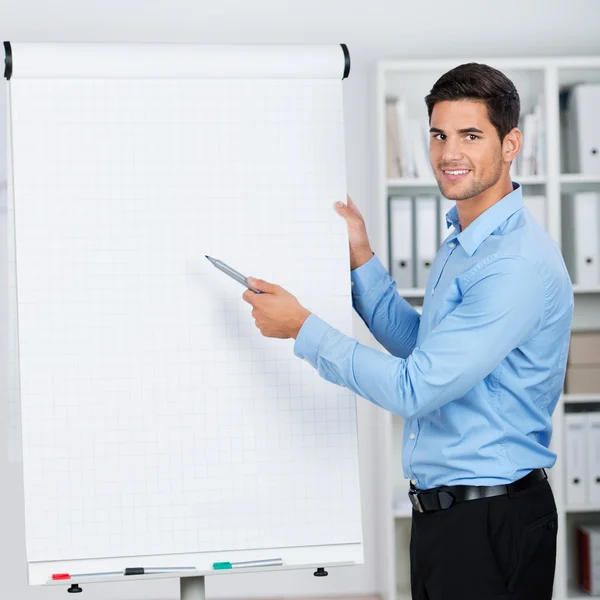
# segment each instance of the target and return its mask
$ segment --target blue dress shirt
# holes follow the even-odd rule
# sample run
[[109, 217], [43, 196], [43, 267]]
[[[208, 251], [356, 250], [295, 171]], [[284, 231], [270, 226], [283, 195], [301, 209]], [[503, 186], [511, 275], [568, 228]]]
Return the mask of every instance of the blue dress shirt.
[[344, 387], [404, 419], [403, 472], [420, 489], [456, 484], [489, 485], [509, 483], [522, 477], [535, 468], [552, 467], [557, 457], [549, 448], [552, 430], [551, 417], [563, 387], [573, 311], [573, 289], [560, 250], [523, 205], [521, 187], [513, 183], [514, 191], [493, 205], [462, 231], [455, 206], [446, 215], [454, 229], [438, 251], [428, 279], [421, 316], [397, 292], [395, 283], [376, 256], [352, 272], [353, 305], [374, 336], [390, 354], [367, 347], [326, 324], [314, 314], [305, 321], [294, 344], [294, 354], [309, 361], [324, 379]]

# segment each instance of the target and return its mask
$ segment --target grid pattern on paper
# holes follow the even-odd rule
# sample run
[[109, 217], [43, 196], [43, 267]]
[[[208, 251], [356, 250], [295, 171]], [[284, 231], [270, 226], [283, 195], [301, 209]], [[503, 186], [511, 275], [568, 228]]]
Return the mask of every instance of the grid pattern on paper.
[[241, 296], [244, 288], [211, 266], [203, 255], [218, 257], [242, 272], [278, 283], [299, 297], [301, 303], [344, 332], [352, 330], [346, 225], [333, 209], [333, 201], [346, 198], [341, 81], [245, 80], [15, 80], [12, 84], [19, 340], [28, 561], [351, 543], [361, 541], [355, 398], [351, 392], [322, 380], [311, 366], [293, 356], [293, 342], [262, 338]]

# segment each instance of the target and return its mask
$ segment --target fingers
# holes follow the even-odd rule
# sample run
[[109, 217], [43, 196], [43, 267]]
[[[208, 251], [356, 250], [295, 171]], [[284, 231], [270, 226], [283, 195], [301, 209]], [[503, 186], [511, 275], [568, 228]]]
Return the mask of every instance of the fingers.
[[365, 228], [365, 223], [363, 218], [356, 208], [354, 209], [348, 206], [343, 209], [337, 209], [337, 205], [336, 208], [338, 214], [344, 218], [349, 229], [357, 230], [357, 231]]
[[264, 293], [275, 293], [278, 287], [274, 284], [267, 282], [263, 280], [251, 277], [247, 277], [247, 283], [256, 289]]
[[253, 306], [254, 306], [254, 302], [257, 298], [257, 294], [249, 289], [244, 292], [242, 296], [243, 300]]
[[357, 218], [362, 220], [362, 216], [356, 205], [352, 200], [348, 194], [347, 197], [347, 203], [345, 204], [342, 202], [336, 202], [335, 205], [336, 211], [342, 216], [346, 218]]
[[352, 217], [352, 210], [349, 204], [344, 204], [343, 202], [339, 201], [334, 204], [337, 213], [341, 216], [347, 219]]
[[280, 286], [258, 279], [251, 277], [247, 277], [247, 283], [254, 289], [263, 293], [258, 294], [250, 289], [246, 290], [242, 295], [242, 299], [253, 306], [255, 306], [255, 303], [260, 301], [259, 299], [263, 297], [262, 294], [274, 294], [280, 290]]

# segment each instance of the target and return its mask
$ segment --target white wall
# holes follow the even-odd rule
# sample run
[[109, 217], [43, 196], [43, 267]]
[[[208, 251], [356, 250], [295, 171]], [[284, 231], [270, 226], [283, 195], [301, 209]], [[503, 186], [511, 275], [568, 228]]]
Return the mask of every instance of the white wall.
[[[353, 64], [350, 77], [345, 83], [345, 109], [347, 144], [348, 190], [365, 214], [368, 222], [377, 223], [370, 201], [376, 192], [375, 108], [374, 103], [375, 62], [381, 58], [456, 57], [458, 65], [465, 58], [501, 56], [600, 54], [600, 0], [516, 0], [451, 3], [438, 0], [411, 3], [376, 0], [305, 0], [293, 2], [282, 0], [220, 0], [213, 2], [174, 0], [87, 0], [0, 0], [0, 39], [16, 41], [174, 41], [236, 43], [348, 43]], [[377, 469], [379, 425], [376, 410], [363, 400], [359, 403], [361, 468], [366, 558], [365, 566], [333, 570], [328, 578], [318, 579], [306, 571], [273, 575], [234, 576], [206, 583], [208, 596], [242, 596], [363, 595], [384, 589], [377, 563], [386, 559], [377, 552], [378, 504], [381, 500], [377, 488]], [[65, 598], [65, 591], [30, 589], [26, 586], [21, 482], [18, 465], [7, 463], [6, 432], [4, 427], [0, 439], [0, 562], [3, 576], [2, 597], [21, 600]], [[150, 583], [101, 584], [83, 590], [87, 600], [174, 599], [178, 594], [177, 582], [168, 580]], [[6, 424], [6, 255], [4, 241], [0, 245], [0, 316], [0, 421]], [[355, 333], [361, 341], [369, 341], [364, 327], [357, 317]], [[0, 205], [0, 239], [5, 240], [5, 213]], [[380, 235], [370, 226], [371, 236]], [[2, 106], [5, 87], [2, 83]]]

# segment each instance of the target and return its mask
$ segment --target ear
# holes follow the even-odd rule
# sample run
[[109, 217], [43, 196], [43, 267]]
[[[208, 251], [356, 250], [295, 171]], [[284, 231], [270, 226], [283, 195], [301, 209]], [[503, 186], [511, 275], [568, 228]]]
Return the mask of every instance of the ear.
[[523, 139], [521, 131], [517, 128], [513, 128], [505, 137], [502, 144], [502, 153], [504, 162], [512, 162], [521, 150]]

